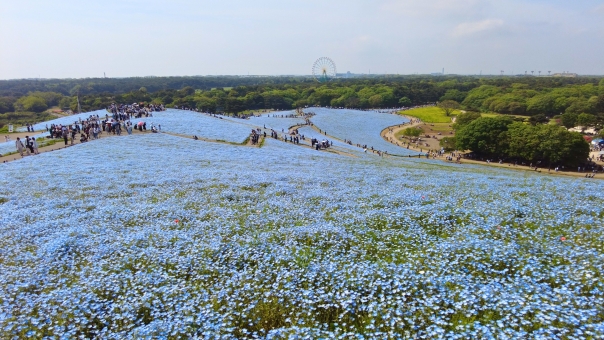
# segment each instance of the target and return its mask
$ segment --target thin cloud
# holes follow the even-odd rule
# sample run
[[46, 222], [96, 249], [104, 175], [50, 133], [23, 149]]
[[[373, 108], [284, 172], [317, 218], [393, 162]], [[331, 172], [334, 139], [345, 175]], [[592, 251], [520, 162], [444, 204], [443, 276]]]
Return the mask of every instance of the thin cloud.
[[458, 37], [470, 35], [482, 32], [489, 31], [496, 29], [503, 26], [504, 21], [500, 19], [487, 19], [482, 21], [476, 22], [469, 22], [460, 24], [453, 30], [452, 34], [454, 37]]

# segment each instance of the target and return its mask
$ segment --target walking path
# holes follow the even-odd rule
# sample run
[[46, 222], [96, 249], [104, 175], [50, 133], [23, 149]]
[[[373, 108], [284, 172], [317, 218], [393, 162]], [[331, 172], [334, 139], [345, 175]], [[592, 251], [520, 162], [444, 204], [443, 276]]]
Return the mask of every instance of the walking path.
[[[65, 145], [64, 140], [59, 138], [50, 139], [54, 144], [41, 147], [38, 148], [39, 154], [68, 148], [77, 145], [88, 143], [94, 143], [96, 140], [90, 140], [84, 143], [75, 140], [73, 146], [68, 139], [68, 145]], [[250, 147], [261, 147], [264, 142], [265, 138], [262, 134], [258, 143], [254, 145], [249, 137], [244, 143], [238, 143], [212, 139], [197, 136], [197, 140], [205, 142]], [[24, 153], [23, 157], [17, 152], [6, 155], [0, 156], [0, 163], [4, 163], [18, 160], [23, 158], [34, 157], [37, 155]], [[24, 133], [15, 133], [9, 134], [12, 143], [14, 143], [17, 137], [24, 139], [25, 136], [40, 134], [40, 132], [26, 132]], [[193, 135], [189, 135], [167, 132], [158, 132], [160, 133], [187, 139], [193, 139]], [[330, 149], [321, 151], [326, 151], [349, 157], [358, 157], [352, 154], [338, 150]], [[311, 148], [310, 141], [306, 140], [301, 140], [299, 146]], [[100, 139], [120, 137], [119, 135], [107, 134], [106, 133], [101, 135]], [[148, 131], [143, 131], [133, 130], [133, 135], [142, 134], [149, 134], [154, 132]], [[0, 135], [0, 139], [4, 140], [4, 135]], [[122, 133], [122, 136], [127, 136], [127, 133]], [[278, 140], [284, 142], [280, 139], [276, 139]]]

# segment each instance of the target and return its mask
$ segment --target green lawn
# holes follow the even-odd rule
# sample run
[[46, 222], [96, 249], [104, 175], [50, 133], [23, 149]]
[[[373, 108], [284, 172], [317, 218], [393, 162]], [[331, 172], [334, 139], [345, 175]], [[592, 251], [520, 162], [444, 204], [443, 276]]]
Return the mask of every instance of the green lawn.
[[402, 115], [410, 116], [415, 117], [420, 119], [426, 123], [450, 123], [451, 119], [453, 115], [456, 115], [460, 112], [458, 111], [452, 114], [452, 116], [448, 117], [437, 107], [428, 107], [424, 108], [419, 108], [401, 112]]
[[[415, 117], [420, 119], [426, 123], [451, 123], [451, 118], [457, 115], [462, 111], [456, 111], [449, 117], [445, 116], [445, 114], [439, 108], [435, 107], [426, 107], [399, 112], [403, 115]], [[495, 113], [481, 113], [481, 117], [494, 117], [501, 116], [501, 114]], [[504, 115], [506, 116], [523, 118], [528, 120], [528, 116], [512, 115]]]
[[439, 132], [448, 132], [453, 130], [453, 128], [449, 125], [453, 125], [450, 123], [430, 123], [434, 125], [432, 126], [431, 124], [430, 128], [432, 131]]
[[525, 120], [529, 118], [528, 116], [517, 115], [507, 114], [491, 113], [493, 112], [489, 113], [481, 113], [481, 116], [484, 117], [492, 117], [505, 116], [519, 118], [525, 119]]

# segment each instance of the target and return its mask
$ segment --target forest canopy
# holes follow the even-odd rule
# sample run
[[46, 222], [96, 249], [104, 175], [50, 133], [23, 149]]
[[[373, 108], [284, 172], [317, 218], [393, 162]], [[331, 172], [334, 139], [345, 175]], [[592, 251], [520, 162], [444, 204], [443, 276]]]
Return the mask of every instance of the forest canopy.
[[338, 79], [326, 84], [319, 83], [307, 77], [254, 77], [232, 76], [201, 77], [171, 77], [13, 80], [0, 80], [0, 113], [19, 111], [37, 111], [53, 106], [76, 109], [78, 95], [83, 110], [102, 109], [114, 102], [123, 103], [144, 102], [174, 106], [184, 106], [212, 112], [218, 111], [237, 113], [247, 110], [268, 109], [285, 110], [312, 105], [353, 108], [384, 108], [420, 105], [440, 102], [459, 103], [462, 109], [470, 111], [532, 116], [539, 115], [550, 117], [565, 114], [584, 114], [599, 115], [604, 114], [604, 79], [585, 77], [572, 78], [534, 77], [410, 76], [377, 76], [364, 78]]

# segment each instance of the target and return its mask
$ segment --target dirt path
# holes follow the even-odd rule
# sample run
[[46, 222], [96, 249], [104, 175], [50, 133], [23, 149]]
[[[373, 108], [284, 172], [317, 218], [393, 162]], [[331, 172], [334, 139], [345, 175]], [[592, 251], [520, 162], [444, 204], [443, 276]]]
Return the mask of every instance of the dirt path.
[[[72, 145], [69, 139], [66, 146], [63, 139], [52, 139], [54, 144], [41, 147], [38, 150], [40, 154], [57, 150], [65, 149], [83, 143], [79, 142], [79, 137], [77, 137], [73, 145]], [[198, 137], [198, 141], [213, 143], [224, 144], [247, 147], [260, 147], [263, 145], [265, 137], [261, 135], [259, 143], [255, 145], [251, 144], [249, 137], [245, 143], [241, 143], [231, 142], [200, 137]], [[35, 157], [36, 155], [25, 152], [23, 156], [18, 153], [14, 153], [7, 155], [0, 156], [0, 163], [4, 163], [18, 160], [24, 158]], [[189, 139], [193, 139], [192, 135], [181, 134], [166, 132], [159, 132], [161, 133], [181, 138]], [[24, 137], [33, 133], [15, 133], [9, 134], [13, 143], [14, 143], [17, 137]], [[351, 157], [356, 157], [355, 155], [333, 149], [321, 150]], [[301, 140], [297, 146], [312, 148], [309, 141], [308, 141]], [[100, 138], [115, 138], [120, 136], [116, 135], [103, 133]], [[142, 134], [149, 134], [153, 132], [147, 131], [141, 132], [137, 130], [133, 130], [133, 135]], [[94, 139], [84, 143], [95, 142]], [[125, 136], [128, 134], [124, 132], [121, 136]], [[4, 139], [3, 134], [0, 138]], [[40, 134], [35, 132], [33, 134]], [[280, 138], [279, 141], [283, 142]]]
[[[76, 135], [73, 145], [68, 138], [67, 146], [62, 138], [49, 139], [53, 142], [55, 142], [51, 145], [43, 146], [38, 149], [40, 154], [53, 151], [67, 148], [75, 145], [82, 144], [79, 140], [79, 135]], [[23, 157], [18, 152], [0, 156], [0, 163], [8, 162], [17, 160], [28, 157], [35, 157], [36, 155], [25, 152]], [[25, 132], [26, 133], [15, 133], [9, 134], [12, 143], [15, 142], [17, 137], [24, 137], [28, 135], [32, 135], [40, 134], [40, 132], [29, 133]], [[100, 135], [100, 139], [106, 138], [110, 138], [121, 137], [116, 135], [110, 134], [104, 132]], [[145, 132], [141, 132], [137, 130], [133, 130], [133, 134], [152, 133], [149, 131]], [[96, 142], [94, 140], [90, 140], [84, 143]], [[2, 141], [4, 140], [4, 136], [0, 136]], [[127, 133], [123, 133], [122, 136], [127, 135]], [[48, 139], [45, 141], [49, 141]]]
[[[38, 150], [40, 154], [43, 153], [67, 148], [73, 145], [81, 144], [78, 137], [77, 143], [74, 139], [74, 144], [72, 145], [69, 140], [67, 146], [62, 139], [53, 139], [53, 141], [57, 141], [54, 144], [46, 146], [41, 147], [40, 146]], [[35, 157], [35, 155], [24, 152], [24, 156], [22, 156], [18, 153], [8, 154], [10, 155], [4, 155], [0, 157], [0, 162], [8, 162], [13, 161], [27, 157]], [[101, 138], [109, 138], [109, 136], [104, 136]]]
[[[423, 152], [429, 150], [440, 150], [440, 139], [447, 136], [451, 137], [455, 134], [444, 134], [440, 131], [433, 130], [434, 124], [425, 123], [420, 121], [416, 118], [407, 116], [403, 116], [413, 122], [409, 124], [401, 124], [388, 127], [381, 131], [382, 138], [391, 143], [401, 147], [407, 148], [407, 144], [410, 144], [408, 149], [416, 151]], [[425, 132], [419, 138], [422, 140], [416, 144], [405, 138], [396, 138], [397, 134], [403, 130], [411, 127], [419, 127]], [[427, 134], [431, 137], [426, 137]]]

